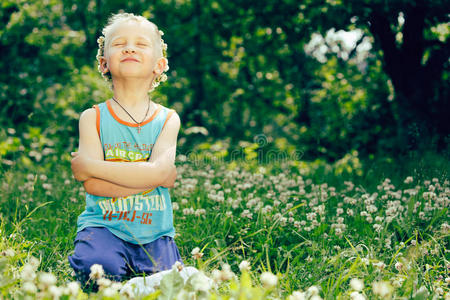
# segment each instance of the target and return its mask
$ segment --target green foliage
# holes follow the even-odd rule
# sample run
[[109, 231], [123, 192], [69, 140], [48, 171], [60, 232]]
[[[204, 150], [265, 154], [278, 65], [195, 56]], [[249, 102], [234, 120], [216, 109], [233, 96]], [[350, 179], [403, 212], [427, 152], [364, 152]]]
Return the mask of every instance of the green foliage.
[[[446, 276], [445, 249], [448, 245], [448, 194], [448, 158], [430, 154], [397, 165], [379, 160], [371, 165], [359, 160], [355, 151], [337, 163], [327, 165], [325, 161], [261, 164], [253, 171], [254, 159], [225, 162], [209, 161], [199, 166], [179, 155], [178, 160], [179, 177], [176, 186], [170, 192], [174, 207], [174, 217], [177, 234], [175, 238], [185, 265], [195, 265], [204, 272], [183, 283], [177, 272], [170, 273], [161, 283], [160, 289], [145, 299], [182, 297], [196, 295], [197, 299], [283, 299], [296, 292], [311, 296], [316, 293], [325, 299], [338, 298], [349, 299], [354, 290], [348, 282], [357, 277], [365, 283], [361, 292], [368, 299], [375, 299], [382, 289], [396, 295], [420, 299], [425, 294], [435, 295], [449, 292], [440, 276]], [[48, 297], [55, 289], [41, 284], [43, 275], [48, 280], [50, 271], [56, 276], [55, 285], [70, 298], [68, 285], [73, 279], [66, 257], [73, 251], [73, 241], [76, 231], [76, 217], [84, 208], [84, 192], [80, 185], [71, 179], [69, 166], [48, 161], [49, 167], [44, 168], [36, 164], [26, 165], [19, 159], [6, 169], [1, 169], [0, 214], [0, 290], [5, 297], [22, 296], [31, 288], [30, 281], [21, 275], [26, 265], [31, 265], [37, 277], [31, 280], [37, 289], [36, 298]], [[87, 295], [77, 290], [78, 299], [112, 297], [113, 290], [104, 287], [98, 294]], [[260, 274], [267, 271], [277, 274], [280, 283], [269, 288]], [[205, 278], [229, 278], [218, 282], [218, 287], [204, 291]], [[191, 258], [191, 250], [199, 246], [204, 256], [200, 259]], [[248, 261], [251, 271], [239, 271], [242, 260]], [[316, 213], [316, 226], [311, 220], [312, 212]], [[373, 170], [370, 177], [365, 177], [369, 170]]]
[[[398, 84], [386, 69], [386, 62], [376, 36], [367, 26], [371, 12], [379, 10], [388, 13], [387, 20], [394, 24], [397, 32], [402, 30], [397, 22], [398, 12], [408, 5], [409, 1], [395, 1], [388, 5], [383, 2], [371, 5], [353, 1], [328, 1], [321, 4], [271, 1], [234, 3], [227, 1], [178, 2], [156, 1], [150, 5], [137, 1], [123, 3], [86, 1], [75, 3], [63, 0], [45, 1], [3, 1], [0, 14], [5, 26], [0, 29], [0, 44], [2, 52], [0, 83], [0, 122], [4, 137], [6, 128], [13, 128], [18, 134], [1, 146], [1, 156], [9, 161], [18, 152], [42, 151], [31, 146], [37, 142], [26, 137], [36, 128], [41, 128], [39, 141], [52, 140], [56, 143], [47, 148], [60, 152], [69, 151], [76, 147], [77, 119], [81, 111], [108, 98], [111, 94], [96, 68], [97, 37], [110, 14], [122, 9], [144, 15], [166, 32], [170, 69], [168, 80], [152, 95], [155, 101], [176, 109], [182, 120], [179, 148], [181, 153], [187, 153], [198, 145], [213, 143], [218, 139], [226, 140], [228, 156], [237, 151], [252, 151], [242, 144], [253, 143], [260, 134], [267, 136], [267, 147], [252, 150], [257, 153], [273, 150], [293, 153], [292, 148], [302, 152], [303, 159], [313, 160], [320, 157], [330, 162], [337, 160], [354, 149], [364, 158], [377, 153], [397, 154], [403, 147], [398, 138], [399, 131], [407, 131], [414, 144], [425, 149], [439, 143], [441, 150], [448, 144], [441, 129], [429, 134], [430, 139], [422, 144], [421, 122], [415, 114], [419, 109], [406, 110], [403, 104], [397, 100]], [[333, 26], [337, 29], [360, 29], [373, 46], [362, 61], [356, 58], [356, 47], [346, 60], [342, 53], [342, 44], [328, 44], [329, 48], [338, 47], [338, 53], [327, 50], [325, 63], [319, 62], [303, 50], [314, 32], [324, 33]], [[442, 2], [428, 2], [431, 8], [430, 28], [424, 28], [425, 39], [440, 41], [435, 45], [440, 47], [449, 39], [439, 6]], [[434, 89], [443, 93], [430, 96], [430, 115], [442, 116], [432, 107], [440, 107], [449, 91], [444, 86]], [[433, 62], [438, 49], [425, 51], [424, 62]], [[448, 77], [444, 67], [441, 78], [434, 79], [437, 86]], [[402, 119], [413, 117], [412, 123], [401, 129]], [[189, 134], [190, 130], [198, 127], [207, 129], [199, 134]], [[24, 148], [19, 151], [17, 139]]]

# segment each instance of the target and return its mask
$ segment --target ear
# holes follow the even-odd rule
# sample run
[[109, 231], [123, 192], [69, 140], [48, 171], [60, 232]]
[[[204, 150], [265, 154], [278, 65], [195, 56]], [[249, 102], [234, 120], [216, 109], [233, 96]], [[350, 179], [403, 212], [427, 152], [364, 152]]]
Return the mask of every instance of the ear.
[[107, 73], [109, 70], [107, 66], [107, 62], [104, 56], [100, 56], [98, 60], [99, 61], [99, 65], [100, 69], [103, 74]]
[[168, 63], [167, 59], [164, 57], [160, 57], [162, 58], [159, 58], [156, 64], [154, 71], [154, 73], [158, 74], [158, 75], [163, 73]]

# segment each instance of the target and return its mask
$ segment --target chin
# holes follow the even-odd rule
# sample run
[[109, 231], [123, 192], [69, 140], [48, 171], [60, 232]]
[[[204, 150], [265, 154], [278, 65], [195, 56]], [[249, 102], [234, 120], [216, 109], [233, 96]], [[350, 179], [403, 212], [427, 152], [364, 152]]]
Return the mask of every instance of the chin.
[[141, 78], [148, 77], [151, 75], [149, 74], [144, 73], [140, 70], [122, 70], [120, 73], [120, 77], [130, 77]]

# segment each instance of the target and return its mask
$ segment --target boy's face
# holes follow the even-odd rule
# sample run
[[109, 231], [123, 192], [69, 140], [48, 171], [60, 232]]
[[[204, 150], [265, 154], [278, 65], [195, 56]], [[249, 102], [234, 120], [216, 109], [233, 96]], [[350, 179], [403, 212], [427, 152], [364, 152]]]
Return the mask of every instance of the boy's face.
[[164, 69], [166, 61], [160, 54], [160, 42], [158, 41], [151, 24], [147, 23], [141, 23], [134, 21], [125, 21], [115, 25], [111, 30], [106, 38], [105, 49], [105, 54], [101, 61], [101, 65], [104, 70], [109, 70], [113, 78], [117, 79], [124, 78], [133, 78], [152, 79], [155, 74], [160, 74]]

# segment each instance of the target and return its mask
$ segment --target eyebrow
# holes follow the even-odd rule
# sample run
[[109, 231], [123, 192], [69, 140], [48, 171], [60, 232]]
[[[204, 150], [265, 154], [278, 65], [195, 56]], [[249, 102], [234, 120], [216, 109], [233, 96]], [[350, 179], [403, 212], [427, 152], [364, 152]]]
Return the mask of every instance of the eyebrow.
[[[144, 36], [138, 36], [137, 39], [140, 39], [145, 40], [151, 43], [152, 41], [151, 39]], [[125, 38], [127, 37], [125, 36], [119, 36], [114, 38], [111, 40], [111, 44], [112, 43], [118, 39]]]

